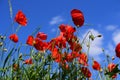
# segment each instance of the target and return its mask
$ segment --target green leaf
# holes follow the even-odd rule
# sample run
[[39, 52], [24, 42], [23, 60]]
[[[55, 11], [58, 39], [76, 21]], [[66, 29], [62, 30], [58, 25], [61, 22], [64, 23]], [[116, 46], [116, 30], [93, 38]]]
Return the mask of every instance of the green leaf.
[[30, 72], [26, 70], [24, 66], [22, 66], [22, 67], [25, 72], [28, 79], [30, 79], [30, 76], [28, 72]]
[[12, 48], [10, 52], [5, 59], [5, 60], [3, 64], [3, 70], [8, 60], [11, 56], [11, 54], [14, 52], [12, 51], [16, 48]]
[[54, 80], [58, 78], [60, 76], [56, 73], [58, 72], [56, 72], [52, 75], [51, 80]]

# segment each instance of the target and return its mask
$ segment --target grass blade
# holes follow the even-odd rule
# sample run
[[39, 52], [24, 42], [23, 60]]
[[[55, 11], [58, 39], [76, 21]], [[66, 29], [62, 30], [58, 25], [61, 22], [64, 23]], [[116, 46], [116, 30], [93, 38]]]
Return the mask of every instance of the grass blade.
[[13, 52], [15, 48], [12, 48], [10, 52], [5, 59], [4, 63], [3, 64], [3, 70], [8, 60]]

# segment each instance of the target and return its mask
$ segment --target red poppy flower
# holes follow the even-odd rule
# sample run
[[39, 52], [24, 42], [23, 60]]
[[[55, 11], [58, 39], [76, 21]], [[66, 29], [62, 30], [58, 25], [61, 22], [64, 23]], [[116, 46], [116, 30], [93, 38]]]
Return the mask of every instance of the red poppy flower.
[[55, 59], [56, 59], [58, 54], [59, 54], [58, 51], [57, 47], [56, 49], [55, 47], [52, 51], [52, 58]]
[[10, 40], [11, 40], [16, 43], [18, 42], [18, 36], [16, 34], [12, 34], [9, 36]]
[[28, 38], [26, 42], [26, 44], [31, 45], [29, 46], [33, 46], [34, 42], [34, 37], [32, 36], [28, 36]]
[[27, 24], [27, 19], [23, 12], [20, 10], [19, 10], [15, 17], [15, 21], [19, 24], [23, 26], [26, 26]]
[[119, 59], [120, 57], [120, 43], [118, 43], [115, 49], [116, 55]]
[[93, 61], [92, 69], [93, 68], [95, 70], [100, 70], [101, 68], [100, 64], [96, 61]]
[[38, 38], [35, 38], [35, 40], [34, 47], [38, 50], [43, 51], [47, 49], [48, 45], [46, 42], [44, 42]]
[[73, 9], [71, 12], [72, 19], [74, 23], [77, 27], [81, 27], [84, 23], [84, 18], [83, 14], [80, 10], [76, 9]]
[[73, 57], [74, 58], [75, 58], [79, 57], [79, 53], [74, 51], [71, 52], [71, 53]]
[[67, 35], [69, 34], [73, 34], [76, 30], [75, 28], [69, 25], [61, 24], [59, 27], [60, 31]]
[[54, 48], [52, 51], [52, 57], [55, 61], [59, 63], [62, 62], [62, 56], [59, 52], [57, 48]]
[[46, 34], [42, 32], [38, 32], [37, 37], [38, 38], [40, 38], [42, 40], [46, 40], [47, 39], [47, 35]]
[[62, 36], [57, 36], [59, 37], [55, 38], [55, 45], [59, 47], [60, 48], [66, 48], [66, 39]]
[[82, 66], [81, 71], [87, 78], [90, 78], [92, 75], [89, 69], [85, 67], [83, 67]]
[[[116, 66], [114, 63], [110, 63], [108, 66], [108, 71], [111, 72], [113, 71]], [[118, 77], [117, 76], [117, 74], [115, 74], [111, 77], [114, 78]]]
[[62, 57], [62, 55], [60, 54], [58, 54], [56, 59], [54, 60], [58, 63], [62, 63], [63, 62]]
[[87, 64], [88, 59], [86, 54], [85, 53], [81, 53], [79, 56], [78, 60], [80, 64], [85, 65], [83, 66], [88, 66], [88, 62]]
[[62, 24], [63, 25], [59, 25], [61, 26], [59, 27], [61, 32], [60, 35], [66, 38], [67, 41], [69, 41], [73, 39], [74, 33], [76, 30], [76, 29], [71, 26]]
[[33, 64], [32, 59], [32, 58], [26, 60], [25, 59], [24, 64]]
[[74, 27], [67, 25], [66, 26], [66, 33], [69, 34], [73, 34], [76, 30]]
[[66, 25], [65, 24], [61, 24], [59, 27], [59, 28], [61, 32], [65, 32], [66, 30]]
[[72, 54], [67, 54], [66, 59], [66, 61], [71, 62], [72, 62], [74, 58], [73, 58]]
[[[72, 36], [68, 36], [67, 39], [68, 42], [71, 47], [71, 50], [72, 48], [73, 50], [72, 45], [75, 45], [75, 43], [78, 39], [77, 36], [71, 35]], [[76, 44], [78, 44], [77, 42]], [[81, 46], [81, 48], [82, 48], [82, 47]]]
[[56, 47], [55, 42], [56, 42], [55, 39], [53, 39], [49, 42], [48, 43], [48, 49], [51, 51]]
[[69, 69], [69, 65], [65, 63], [66, 64], [62, 64], [62, 67], [67, 70]]
[[75, 43], [75, 42], [71, 44], [70, 47], [71, 50], [77, 52], [81, 51], [82, 48], [80, 44], [79, 43]]

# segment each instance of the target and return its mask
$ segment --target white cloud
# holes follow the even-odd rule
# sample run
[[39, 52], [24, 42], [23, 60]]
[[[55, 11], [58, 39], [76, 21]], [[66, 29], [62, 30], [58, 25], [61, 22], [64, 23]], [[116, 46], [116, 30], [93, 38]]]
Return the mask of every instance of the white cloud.
[[108, 47], [106, 50], [106, 54], [108, 54], [110, 56], [114, 56], [115, 54], [114, 55], [115, 51], [115, 48], [110, 42], [107, 47]]
[[[89, 54], [90, 56], [95, 58], [96, 60], [100, 60], [99, 56], [102, 52], [102, 46], [103, 42], [102, 44], [103, 39], [103, 35], [102, 37], [98, 38], [100, 37], [96, 37], [94, 41], [91, 41], [90, 46]], [[90, 29], [86, 32], [85, 33], [84, 35], [83, 33], [83, 39], [85, 37], [88, 31], [91, 31], [94, 36], [98, 36], [96, 35], [102, 34], [98, 32], [98, 31], [94, 29]], [[87, 51], [88, 47], [86, 45], [88, 43], [89, 35], [86, 39], [84, 44], [85, 44], [84, 46], [83, 44], [83, 48], [87, 53], [86, 49]]]
[[110, 31], [114, 31], [117, 27], [117, 25], [108, 25], [107, 27], [106, 25], [106, 30]]
[[119, 43], [120, 41], [120, 30], [118, 30], [114, 32], [113, 35], [113, 40], [115, 44], [115, 45]]
[[63, 17], [61, 16], [55, 16], [55, 18], [54, 16], [50, 22], [49, 21], [50, 25], [52, 25], [58, 24], [64, 21]]

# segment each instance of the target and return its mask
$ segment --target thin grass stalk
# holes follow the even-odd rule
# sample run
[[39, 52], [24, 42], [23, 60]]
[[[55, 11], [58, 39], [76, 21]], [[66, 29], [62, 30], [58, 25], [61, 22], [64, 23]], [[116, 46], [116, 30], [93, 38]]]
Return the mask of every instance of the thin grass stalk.
[[87, 56], [89, 57], [90, 45], [90, 38], [87, 45], [88, 49], [87, 50]]
[[17, 34], [21, 27], [21, 25], [19, 25], [16, 30], [16, 34]]
[[9, 7], [10, 15], [11, 21], [13, 17], [12, 5], [10, 0], [8, 0]]
[[100, 74], [100, 70], [98, 73], [100, 78], [100, 80], [104, 80], [102, 78], [101, 72]]
[[81, 46], [83, 44], [90, 32], [92, 35], [92, 32], [90, 31], [88, 32], [87, 32], [86, 36], [84, 38], [81, 43]]
[[50, 80], [50, 72], [51, 74], [50, 70], [51, 68], [50, 64], [48, 65], [49, 71], [49, 75], [48, 73], [49, 77], [48, 75], [48, 80]]
[[13, 23], [14, 25], [13, 16], [13, 12], [11, 0], [8, 0], [9, 8], [11, 21], [13, 21], [11, 23], [11, 27], [9, 27], [5, 34], [5, 36], [8, 31], [9, 30], [11, 29], [8, 29], [12, 27], [12, 29], [13, 33], [14, 32], [14, 28]]

